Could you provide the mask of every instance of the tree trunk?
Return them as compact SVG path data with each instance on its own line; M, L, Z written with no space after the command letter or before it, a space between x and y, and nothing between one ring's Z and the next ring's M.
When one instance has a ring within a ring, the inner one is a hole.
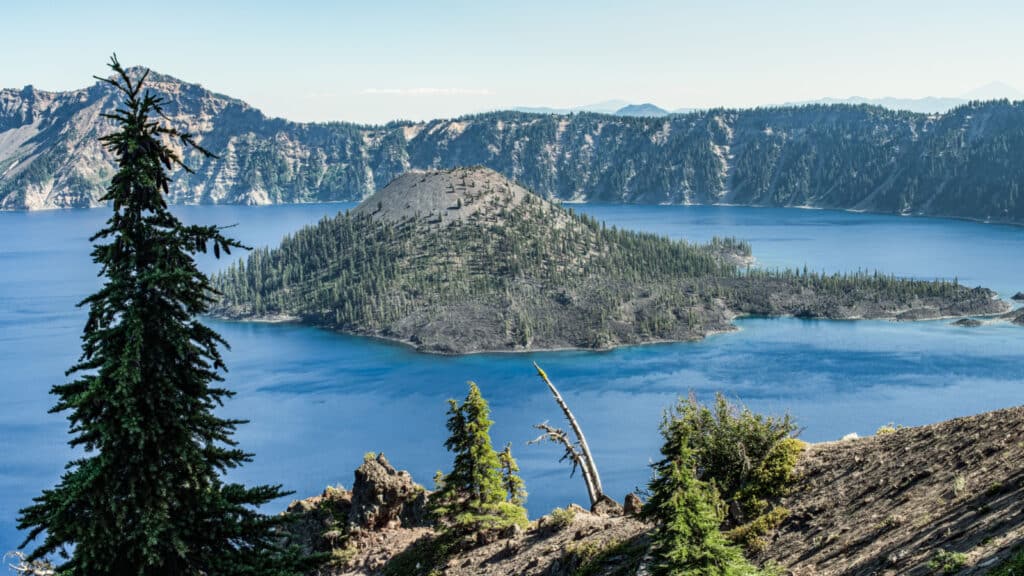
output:
M582 430L579 424L557 389L540 366L535 361L533 364L539 375L547 385L564 414L577 438L582 456L581 468L587 487L592 506L597 503L604 494L597 468Z

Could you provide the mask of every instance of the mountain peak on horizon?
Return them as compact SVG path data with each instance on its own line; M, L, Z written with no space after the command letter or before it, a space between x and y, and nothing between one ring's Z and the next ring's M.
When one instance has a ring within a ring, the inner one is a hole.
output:
M651 103L642 103L640 104L631 104L618 109L615 114L620 116L641 117L660 117L668 115L670 112L662 108Z
M1000 99L1019 100L1024 99L1024 92L1009 84L1001 81L993 81L962 94L963 98L970 100L996 100Z

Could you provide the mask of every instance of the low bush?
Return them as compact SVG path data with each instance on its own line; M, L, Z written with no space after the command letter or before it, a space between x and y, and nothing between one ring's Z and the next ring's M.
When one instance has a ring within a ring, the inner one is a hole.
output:
M557 530L561 530L571 525L575 518L576 513L574 509L570 508L556 508L548 515L551 528Z
M953 552L939 549L929 562L929 568L934 572L939 574L950 575L956 573L965 566L967 558L966 554L959 552Z

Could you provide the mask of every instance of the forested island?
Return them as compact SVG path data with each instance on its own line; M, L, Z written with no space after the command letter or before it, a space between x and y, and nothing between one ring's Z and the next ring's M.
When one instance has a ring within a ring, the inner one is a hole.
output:
M750 267L751 245L734 239L716 239L707 244L695 244L612 227L548 201L490 169L479 167L404 174L356 207L285 238L279 248L257 250L213 280L223 296L214 313L231 318L294 320L350 333L398 340L428 352L456 354L473 352L573 348L604 349L621 345L692 340L734 328L732 321L739 314L839 319L869 318L918 319L1002 313L1010 307L988 289L962 287L955 282L906 280L874 273L823 275L805 270L767 270Z
M585 113L558 115L504 111L423 122L398 121L379 126L344 123L299 123L268 117L247 103L165 75L151 74L148 86L167 101L166 113L174 125L190 131L216 158L189 151L185 159L196 172L173 171L169 201L196 204L259 204L361 200L409 169L442 169L484 164L549 199L614 203L797 206L1023 223L1024 151L1024 102L972 102L940 115L903 112L867 105L815 105L738 110L714 109L654 118ZM0 90L0 210L96 206L114 170L113 158L95 139L112 128L100 114L112 110L118 99L107 84L67 92L47 92L31 87Z

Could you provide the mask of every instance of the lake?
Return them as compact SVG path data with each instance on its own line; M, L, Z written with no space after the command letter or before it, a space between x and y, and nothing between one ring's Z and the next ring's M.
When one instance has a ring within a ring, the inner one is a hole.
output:
M423 355L399 345L285 324L210 322L229 342L227 385L238 392L223 414L251 419L235 436L256 460L230 476L248 483L282 483L302 497L320 493L326 485L352 485L352 473L367 451L380 451L427 486L436 470L450 468L451 456L444 450L446 398L465 396L467 379L477 381L493 409L495 447L511 441L530 494L528 505L532 518L570 502L587 503L582 479L571 477L556 445L527 446L537 422L563 423L560 412L530 364L539 361L559 387L585 430L608 494L619 500L649 478L648 463L659 455L658 423L663 409L690 390L706 401L718 390L758 411L793 414L808 441L834 440L848 433L870 434L884 423L916 425L1024 403L1024 328L998 322L971 329L950 326L948 321L909 323L783 319L743 319L739 331L692 343L648 345L605 352L560 352L443 357ZM14 521L18 510L57 481L70 454L64 416L46 414L53 401L47 391L76 359L85 313L74 304L99 286L87 239L107 217L106 209L44 212L0 212L0 487L0 554L20 544ZM716 235L750 240L759 265L833 271L875 270L915 278L958 278L962 284L987 286L1007 297L1024 288L1024 228L955 221L792 209L716 207L577 205L573 207L614 225L703 242ZM178 207L174 211L188 223L238 224L229 232L251 246L274 245L283 235L352 204L323 204L263 207ZM227 264L204 256L202 267L209 272ZM287 498L266 508L273 513L287 506Z

